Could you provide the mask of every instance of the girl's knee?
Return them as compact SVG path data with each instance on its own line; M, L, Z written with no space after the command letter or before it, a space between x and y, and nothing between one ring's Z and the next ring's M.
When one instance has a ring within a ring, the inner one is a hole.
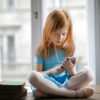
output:
M93 80L93 76L91 72L89 70L85 70L84 73L85 78L86 80L91 82Z
M28 78L29 81L32 85L36 80L38 75L37 76L38 72L36 71L31 71Z

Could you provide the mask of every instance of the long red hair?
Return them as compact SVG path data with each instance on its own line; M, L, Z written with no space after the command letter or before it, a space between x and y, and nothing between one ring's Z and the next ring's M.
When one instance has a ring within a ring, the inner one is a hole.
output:
M48 49L54 49L54 45L53 45L51 41L50 43L50 37L54 35L55 32L59 29L63 28L65 25L68 30L67 36L64 44L65 46L62 46L62 48L64 51L67 57L68 56L72 56L75 49L75 47L72 31L72 25L71 20L67 12L63 10L55 10L51 12L48 16L46 20L45 26L44 26L42 39L39 46L36 51L36 55L43 54L43 55L45 58L49 56L48 51ZM65 45L66 43L67 45Z

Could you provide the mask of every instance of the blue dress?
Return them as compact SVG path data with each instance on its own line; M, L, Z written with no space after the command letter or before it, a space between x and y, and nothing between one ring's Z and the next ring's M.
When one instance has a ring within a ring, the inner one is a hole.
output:
M34 64L33 66L35 66L36 63L44 65L43 66L43 70L45 71L55 67L56 66L57 66L61 65L66 57L66 56L63 51L64 50L59 49L61 50L57 50L57 52L52 54L53 55L51 55L51 51L49 49L49 53L51 56L50 57L46 59L43 59L41 55L37 56L34 57L33 65ZM44 77L50 80L58 86L61 87L65 87L67 84L67 82L70 78L70 76L68 72L66 71L62 72L61 74L57 75L51 75L43 74ZM33 92L34 92L36 88L35 89L32 85L31 87ZM76 52L74 52L73 57L76 57ZM59 60L59 62L57 58L57 57L58 55ZM57 53L57 56L56 55Z

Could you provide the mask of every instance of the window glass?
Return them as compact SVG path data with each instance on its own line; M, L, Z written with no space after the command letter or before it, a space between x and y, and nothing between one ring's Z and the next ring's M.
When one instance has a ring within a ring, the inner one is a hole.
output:
M16 0L2 0L4 1L3 4L4 7L0 13L0 47L0 59L2 59L0 63L1 63L1 67L0 67L2 72L0 73L1 75L2 80L6 80L4 79L11 80L23 80L27 81L27 75L30 71L32 69L31 58L31 9L30 4L31 0L17 0L19 1ZM20 9L18 10L14 8L16 7L12 5L17 5L18 3L19 2L19 6L17 6L17 8L19 7L20 8L20 5L23 5L24 7ZM4 8L8 8L7 3L9 6L13 6L12 9L12 11L10 11ZM2 39L2 43L1 41ZM8 11L5 11L6 10ZM28 82L27 83L28 85Z
M14 63L15 61L15 49L14 36L8 36L8 42L7 40L8 44L8 59L9 63Z

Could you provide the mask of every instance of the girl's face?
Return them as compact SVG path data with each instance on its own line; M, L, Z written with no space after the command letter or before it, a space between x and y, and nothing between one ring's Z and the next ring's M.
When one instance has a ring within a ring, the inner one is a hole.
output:
M62 46L64 43L66 39L68 30L66 29L68 28L64 27L60 29L59 29L55 32L53 36L51 36L51 40L54 45L58 47Z

